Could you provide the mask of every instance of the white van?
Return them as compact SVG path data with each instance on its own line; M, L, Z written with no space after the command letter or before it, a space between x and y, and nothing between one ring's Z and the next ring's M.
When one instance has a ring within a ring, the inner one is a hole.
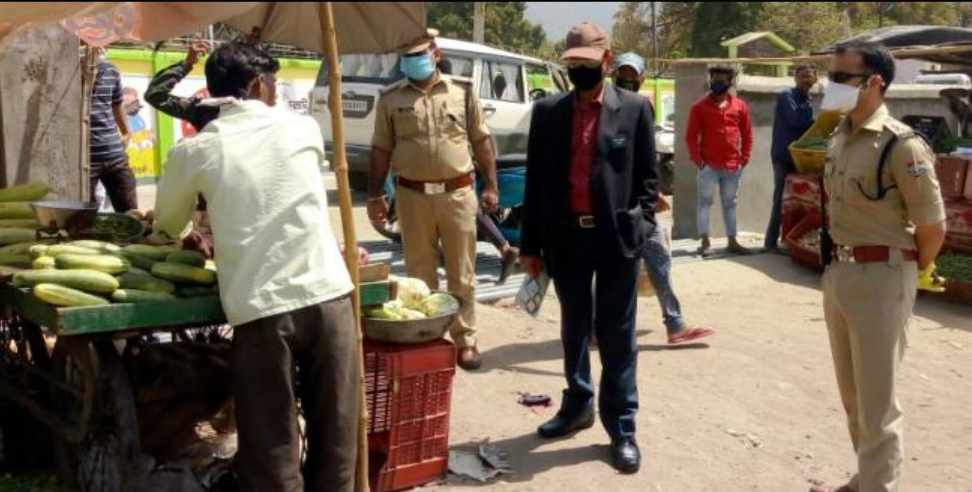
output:
M568 86L565 74L558 66L538 59L524 56L475 43L438 37L437 44L442 51L450 75L469 78L478 94L499 155L512 154L525 154L532 105L533 101L555 92L565 91ZM383 54L348 54L341 57L342 68L343 108L346 144L352 187L361 190L365 187L369 166L371 140L374 128L374 111L382 89L401 79L403 75L399 69L397 53ZM329 154L331 145L330 116L327 104L328 92L328 67L323 63L310 97L310 114L320 123Z
M944 85L965 88L967 89L972 88L972 79L967 74L961 73L955 73L951 74L920 74L915 80L914 84L927 85Z

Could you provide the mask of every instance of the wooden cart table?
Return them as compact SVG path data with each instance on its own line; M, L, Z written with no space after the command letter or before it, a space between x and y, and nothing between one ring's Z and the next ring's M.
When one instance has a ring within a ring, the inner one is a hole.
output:
M62 478L75 481L82 492L128 492L146 471L139 434L138 405L165 397L140 386L138 374L131 374L132 361L148 352L165 350L179 355L179 343L191 343L195 347L213 344L228 352L229 342L224 312L217 297L192 298L153 303L121 304L75 308L57 308L41 301L25 290L7 286L0 289L0 397L13 403L53 432L56 465ZM359 293L362 306L377 305L394 298L394 282L383 281L361 284ZM155 334L169 333L172 340L161 344ZM210 391L229 393L228 384ZM194 377L184 385L205 385ZM4 448L5 454L17 451ZM206 393L208 388L196 390Z

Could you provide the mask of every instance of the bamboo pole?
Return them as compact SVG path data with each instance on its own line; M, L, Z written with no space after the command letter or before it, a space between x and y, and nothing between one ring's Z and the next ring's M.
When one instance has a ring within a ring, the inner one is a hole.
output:
M95 53L95 48L89 45L85 45L84 52L80 62L81 68L81 120L80 130L81 134L79 154L79 201L84 202L93 201L93 190L90 190L90 149L89 144L90 140L90 104L95 80L97 63Z
M358 454L355 491L368 492L368 451L367 424L368 420L364 376L363 335L361 323L359 293L358 295L359 277L357 242L355 233L344 136L342 95L341 90L341 71L331 2L322 2L320 17L322 32L322 44L329 70L329 94L328 101L331 118L333 149L333 158L332 167L336 176L338 196L343 232L346 264L354 284L353 303L358 334L358 353L360 377L358 381L359 397Z

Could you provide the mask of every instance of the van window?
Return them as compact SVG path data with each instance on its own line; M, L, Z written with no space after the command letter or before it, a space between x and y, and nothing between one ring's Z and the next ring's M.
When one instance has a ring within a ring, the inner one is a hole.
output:
M441 71L448 75L459 76L471 78L473 77L474 60L468 56L455 55L448 53L443 53L443 57L439 64Z
M480 98L487 100L496 100L508 102L524 102L525 98L521 67L515 64L484 60L482 79L480 86Z
M527 75L528 93L538 89L542 89L549 93L557 92L551 75L546 66L529 64L526 65Z
M396 53L388 53L386 54L346 54L341 56L341 62L342 80L349 82L388 85L397 81L404 77L400 70L398 60L400 56ZM321 66L316 85L321 86L328 85L329 70L325 61Z

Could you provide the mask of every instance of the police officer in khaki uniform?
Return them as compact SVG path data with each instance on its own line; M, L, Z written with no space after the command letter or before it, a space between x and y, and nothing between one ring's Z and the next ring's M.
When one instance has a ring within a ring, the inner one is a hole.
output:
M829 262L823 281L825 314L840 395L847 414L849 431L858 460L858 469L850 483L836 488L817 486L811 491L870 492L899 490L902 464L902 412L894 388L905 343L905 333L915 301L920 271L928 278L945 237L944 206L934 169L935 155L913 129L891 117L884 103L884 93L894 78L894 61L885 48L870 44L849 44L836 49L821 110L836 110L848 113L831 138L824 179L827 196L826 211L830 237L823 237L825 262Z
M493 212L498 204L495 159L479 100L468 81L443 75L435 68L442 55L435 43L436 30L429 29L429 35L401 49L400 65L406 78L386 90L377 104L369 184L368 212L371 222L385 221L388 207L381 190L390 167L397 173L396 206L403 239L406 268L409 276L421 279L434 289L438 286L437 273L440 241L444 253L449 292L462 300L462 310L450 332L459 349L457 364L466 369L476 369L482 364L476 344L474 321L474 304L477 206ZM483 180L484 190L478 202L475 195L474 158L479 167L479 179Z

